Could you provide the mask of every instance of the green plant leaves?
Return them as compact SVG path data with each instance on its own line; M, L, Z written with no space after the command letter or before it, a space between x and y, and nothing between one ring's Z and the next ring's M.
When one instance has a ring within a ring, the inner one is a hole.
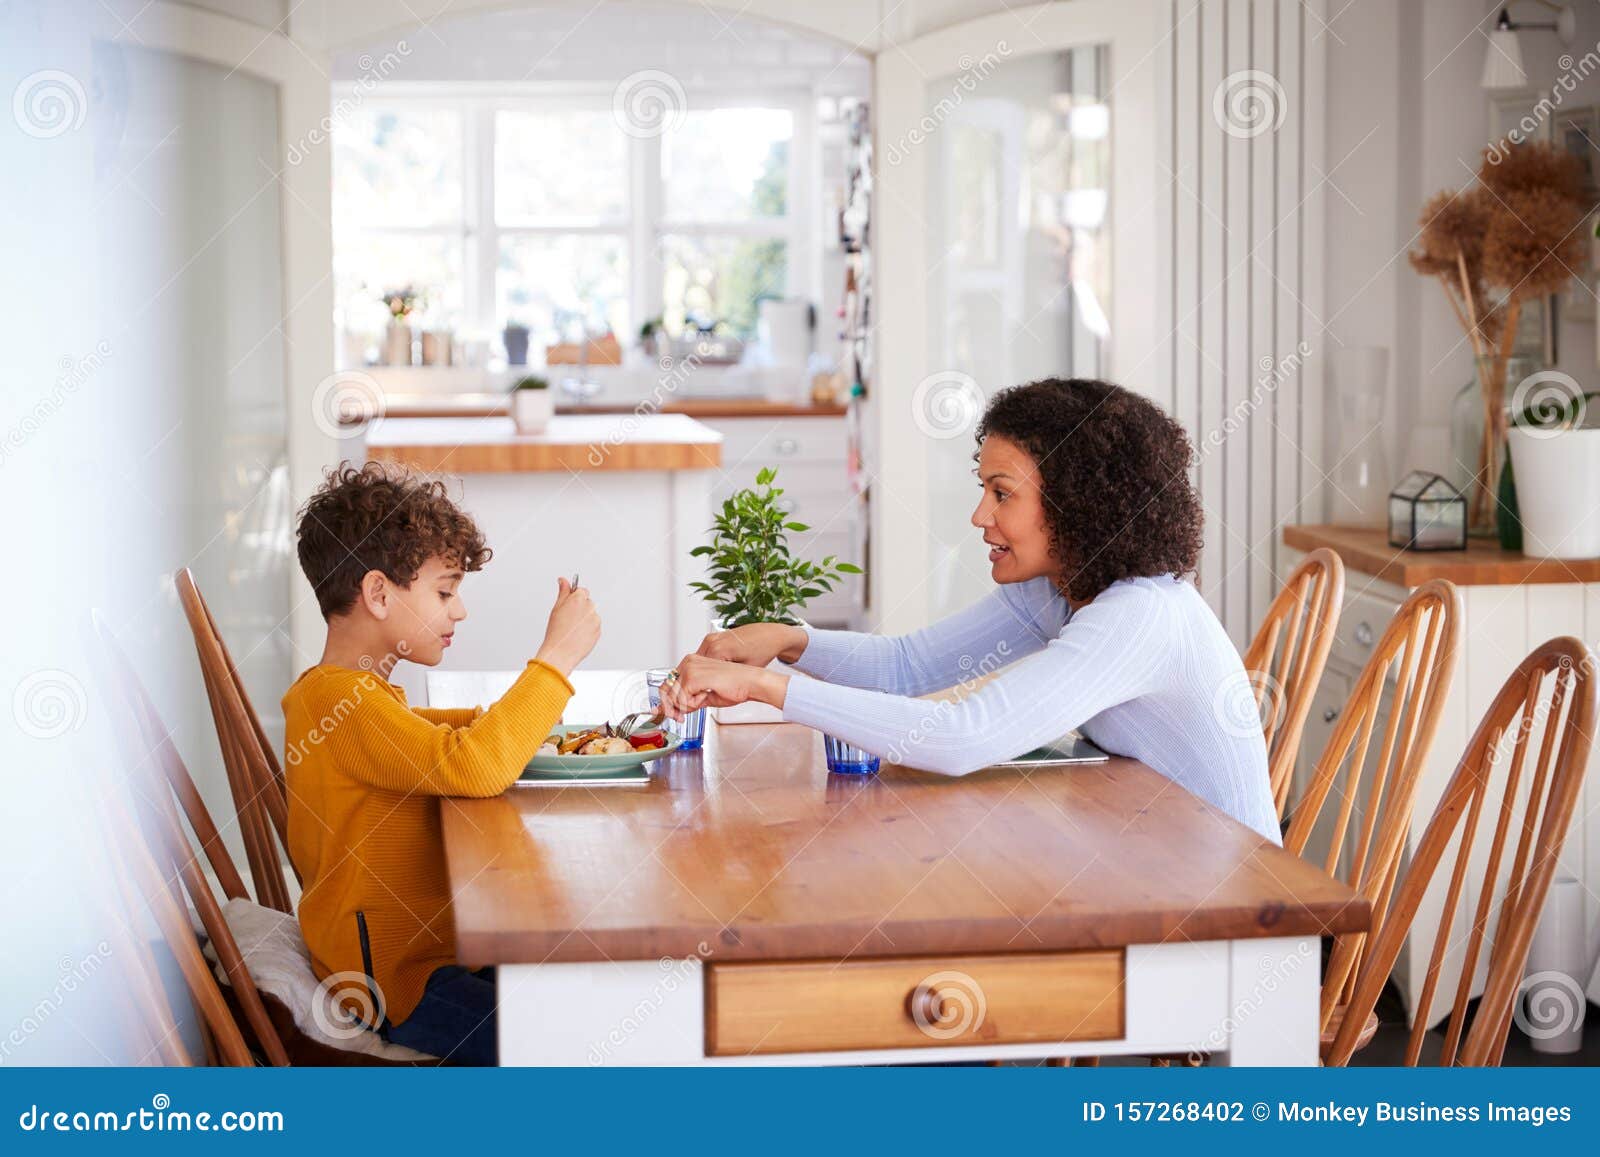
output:
M811 526L787 518L777 501L784 491L772 485L778 473L775 467L764 467L756 474L756 487L741 490L723 502L720 513L713 519L710 542L691 549L690 556L709 559L708 582L689 583L730 627L763 621L796 622L795 609L832 588L842 574L862 574L860 566L838 562L830 554L819 564L793 557L787 539L788 532L807 532Z

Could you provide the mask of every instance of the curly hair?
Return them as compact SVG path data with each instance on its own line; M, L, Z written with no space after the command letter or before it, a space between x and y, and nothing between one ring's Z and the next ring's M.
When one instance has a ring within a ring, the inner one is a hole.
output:
M1202 543L1203 512L1187 471L1195 455L1185 430L1151 401L1104 380L1044 379L1000 391L991 400L976 432L979 444L994 434L1022 448L1037 463L1052 556L1061 566L1059 585L1074 599L1087 602L1120 578L1167 575L1184 576L1195 571Z
M315 592L325 620L346 613L355 604L364 576L375 569L403 588L411 585L425 561L439 556L466 572L480 571L493 555L474 521L450 500L444 483L370 461L360 468L348 464L326 471L324 483L301 508L297 536L298 561Z

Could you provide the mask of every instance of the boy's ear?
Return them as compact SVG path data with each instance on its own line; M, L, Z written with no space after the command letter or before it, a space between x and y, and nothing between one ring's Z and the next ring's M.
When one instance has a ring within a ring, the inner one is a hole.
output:
M363 577L360 588L360 601L373 617L380 620L386 620L390 611L389 601L390 591L390 584L385 575L379 570L369 570Z

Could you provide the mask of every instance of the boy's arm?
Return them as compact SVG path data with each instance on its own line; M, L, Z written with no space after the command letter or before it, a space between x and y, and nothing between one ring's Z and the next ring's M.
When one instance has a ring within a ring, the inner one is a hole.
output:
M441 724L454 728L467 726L474 722L482 713L482 707L458 708L442 708L414 707L413 712L432 724Z
M555 668L539 660L531 661L506 694L471 723L455 726L432 722L375 685L376 676L356 675L349 690L350 697L361 696L341 715L330 708L321 714L339 721L325 733L334 767L369 786L388 791L443 796L488 797L500 794L514 783L537 748L559 720L574 689Z

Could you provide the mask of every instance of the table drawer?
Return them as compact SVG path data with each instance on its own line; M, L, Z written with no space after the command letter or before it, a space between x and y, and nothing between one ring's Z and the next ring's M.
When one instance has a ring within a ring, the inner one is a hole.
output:
M767 419L742 418L738 419L706 419L701 421L723 435L722 467L739 475L752 477L762 467L777 467L780 471L780 483L785 474L784 465L793 462L822 461L844 463L847 451L846 428L843 418L807 418Z
M1361 592L1347 598L1341 613L1329 659L1353 672L1361 671L1375 652L1376 646L1398 609L1398 604L1384 597L1368 592Z
M715 1056L1118 1039L1124 1034L1124 952L1119 949L1065 953L926 958L888 958L841 963L800 962L712 964L706 970L706 1054Z

